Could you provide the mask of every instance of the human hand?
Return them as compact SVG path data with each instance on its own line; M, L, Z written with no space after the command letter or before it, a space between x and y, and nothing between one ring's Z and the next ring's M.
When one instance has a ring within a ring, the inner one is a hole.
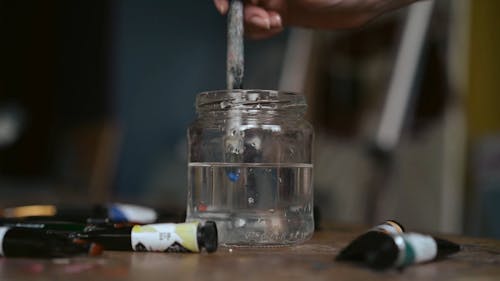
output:
M339 29L356 27L364 24L370 20L387 11L392 10L411 3L418 0L245 0L244 21L245 19L245 31L248 37L255 39L266 38L277 34L283 30L284 26L298 26L310 28L327 29ZM229 5L229 0L213 0L216 7L222 15L227 13Z

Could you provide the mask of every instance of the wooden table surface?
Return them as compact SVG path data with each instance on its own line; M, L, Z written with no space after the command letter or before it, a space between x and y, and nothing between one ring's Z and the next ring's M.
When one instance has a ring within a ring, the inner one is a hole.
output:
M477 280L481 281L500 280L500 240L490 240L448 236L447 238L464 246L462 251L442 261L410 266L403 270L374 271L354 264L334 262L333 259L342 247L364 230L358 229L338 229L334 231L317 231L312 240L302 245L279 248L220 248L216 253L186 254L127 252L106 252L100 257L83 257L68 259L36 259L0 258L0 280L88 280L92 281L105 280L141 280L180 280L246 280L261 281L270 280L274 281L287 280L359 280L363 281L376 280L440 280Z

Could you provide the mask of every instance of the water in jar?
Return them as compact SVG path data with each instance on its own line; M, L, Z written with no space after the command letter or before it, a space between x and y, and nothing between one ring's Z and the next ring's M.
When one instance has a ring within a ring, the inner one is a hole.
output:
M293 244L309 239L314 230L312 198L312 164L292 163L200 163L192 162L188 166L190 180L188 190L188 212L187 216L189 221L197 221L212 220L216 221L219 232L219 240L222 245L233 246L273 246Z

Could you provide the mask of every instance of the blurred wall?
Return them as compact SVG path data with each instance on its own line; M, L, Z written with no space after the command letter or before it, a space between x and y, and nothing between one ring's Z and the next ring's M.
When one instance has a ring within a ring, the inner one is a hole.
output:
M500 239L500 187L500 69L500 19L498 15L500 8L500 2L495 0L473 0L471 4L470 14L469 85L467 100L467 117L469 148L468 154L469 158L469 165L467 199L468 212L466 230L468 234L492 236Z
M0 200L9 204L24 204L28 202L91 201L121 200L157 204L174 204L184 209L187 175L185 132L188 125L195 117L194 101L196 94L202 91L225 88L225 63L226 27L225 18L217 12L211 1L117 0L86 0L8 1L0 0L0 31L2 35L0 47L0 124L14 116L21 126L7 136L8 141L0 144L0 194L10 194ZM284 34L270 40L246 42L246 86L252 88L277 89L286 38Z
M116 197L127 200L166 201L166 204L174 204L184 207L185 203L187 179L186 172L186 150L185 135L186 129L195 116L194 100L198 92L225 88L226 42L226 18L218 14L211 1L190 0L186 1L173 1L153 0L139 1L125 0L116 2L113 62L114 74L113 89L115 104L115 111L120 133L119 154L114 193ZM282 35L272 39L257 42L247 41L245 53L246 65L245 87L252 88L276 89L280 73L281 64L286 36Z

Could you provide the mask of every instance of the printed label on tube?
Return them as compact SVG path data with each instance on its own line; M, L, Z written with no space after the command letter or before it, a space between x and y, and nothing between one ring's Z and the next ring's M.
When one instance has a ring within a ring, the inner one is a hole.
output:
M199 252L200 250L197 241L197 234L198 222L192 223L182 223L178 224L168 223L150 224L141 226L137 225L132 228L131 239L132 248L136 251L174 252Z
M411 264L416 263L420 263L433 260L437 255L437 245L435 241L431 236L414 233L409 233L402 235L404 242L404 249L401 253L402 255L398 261L398 266Z

